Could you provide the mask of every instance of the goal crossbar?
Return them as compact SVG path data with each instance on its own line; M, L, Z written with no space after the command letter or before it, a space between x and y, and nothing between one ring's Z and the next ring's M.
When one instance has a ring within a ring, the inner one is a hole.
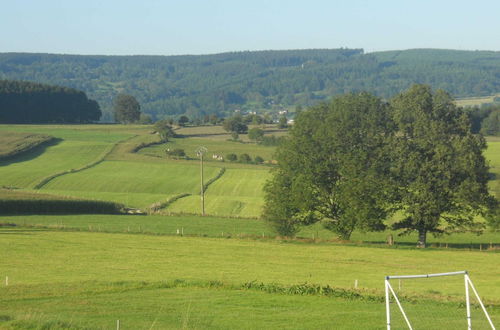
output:
M471 330L472 328L471 312L470 303L469 288L471 288L485 315L491 327L491 329L496 330L496 329L482 301L469 276L467 271L459 271L455 272L440 273L417 275L403 275L385 276L385 290L386 308L387 326L387 330L391 330L390 296L392 295L400 310L409 329L413 330L412 326L395 292L390 283L390 279L406 279L427 278L458 275L464 275L466 301L467 319L468 329Z
M416 275L404 275L386 276L387 281L388 280L393 279L402 279L421 278L427 278L445 276L459 275L463 275L467 274L467 271L457 271L457 272L437 273L432 274Z

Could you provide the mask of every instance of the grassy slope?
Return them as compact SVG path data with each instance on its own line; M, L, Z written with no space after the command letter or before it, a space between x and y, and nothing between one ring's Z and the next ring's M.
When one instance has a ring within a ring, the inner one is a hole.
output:
M262 194L262 188L269 175L269 171L265 168L253 167L256 169L227 169L223 176L208 187L206 194L206 213L212 215L217 215L243 217L258 217L262 206L264 202ZM199 213L200 196L189 196L175 202L166 209L169 212L178 213L182 212L189 213Z
M181 193L199 193L199 169L196 163L190 165L162 162L116 161L106 161L94 167L84 171L63 176L55 179L45 186L44 190L62 194L69 194L77 196L110 199L117 201L122 201L124 197L130 206L144 207L156 202ZM206 168L205 175L209 178L215 176L218 168Z
M0 131L0 159L9 158L32 149L38 146L43 143L50 141L53 138L47 135L29 133L15 132Z
M113 144L126 137L126 134L114 132L107 132L103 130L94 130L88 131L68 126L53 127L51 126L0 126L0 130L4 132L34 132L47 134L63 140L56 145L48 146L42 154L34 158L29 154L23 154L16 158L0 162L0 185L21 188L31 188L44 177L60 172L81 167L96 160L106 149L111 148Z

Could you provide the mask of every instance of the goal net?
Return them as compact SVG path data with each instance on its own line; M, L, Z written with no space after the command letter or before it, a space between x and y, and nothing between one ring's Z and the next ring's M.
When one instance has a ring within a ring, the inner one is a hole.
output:
M417 275L385 276L385 293L387 326L387 330L406 329L496 329L478 293L466 271L434 274Z

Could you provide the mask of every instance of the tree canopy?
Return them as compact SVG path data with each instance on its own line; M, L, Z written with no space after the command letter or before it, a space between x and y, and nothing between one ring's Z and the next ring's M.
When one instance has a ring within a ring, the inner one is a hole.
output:
M140 109L140 105L136 99L132 95L124 94L118 94L114 100L114 108L115 120L120 123L125 123L125 124L137 122L140 120L140 116L141 114Z
M428 85L416 85L387 103L368 93L344 95L300 113L290 131L289 138L278 147L277 155L278 165L265 187L265 205L263 215L282 235L293 235L301 225L308 225L319 221L343 239L348 239L353 230L379 230L385 228L385 221L392 212L399 210L403 216L393 225L393 229L403 229L402 234L415 231L419 233L418 246L425 246L427 232L437 234L466 229L480 231L484 225L473 220L476 215L484 215L496 205L496 200L487 192L488 168L482 153L486 145L483 136L472 133L468 114L455 106L450 95L441 90L434 92Z
M399 129L393 145L394 157L394 171L399 197L399 209L403 211L404 217L393 226L404 229L408 232L415 231L419 233L418 245L424 247L426 243L426 234L450 232L459 229L480 229L482 225L474 221L474 216L485 213L494 203L494 198L487 192L488 168L482 152L486 147L486 142L481 135L472 134L469 119L466 113L455 106L450 95L441 90L434 92L427 85L415 85L407 91L395 97L391 102L394 110L394 119Z
M159 120L161 121L157 121L154 125L154 128L158 134L159 134L162 141L166 142L171 138L175 137L176 135L171 125L169 120Z
M105 113L105 121L112 121L112 99L119 91L134 95L140 103L143 112L152 116L153 120L179 116L185 114L192 120L212 114L226 117L238 109L245 111L267 111L276 113L284 108L292 108L297 105L311 106L332 96L350 92L368 91L376 95L387 99L408 88L416 81L447 90L457 97L492 95L500 91L500 52L417 49L412 50L364 53L362 49L314 49L274 51L239 52L209 55L187 56L89 56L13 53L0 53L0 79L26 80L72 87L84 91L89 97L98 101Z
M274 172L274 176L265 186L266 202L263 214L282 235L293 235L300 225L322 221L324 225L344 239L348 239L354 229L371 230L384 229L383 221L389 210L389 194L385 188L389 183L388 174L387 147L392 130L390 124L388 106L379 99L366 93L356 95L351 94L335 98L331 103L324 103L300 114L290 132L290 137L278 147L277 156L279 166Z
M69 88L23 81L0 80L0 123L88 123L98 121L101 116L101 111L97 102L87 98L84 92Z
M236 115L225 119L223 123L223 128L227 131L239 134L243 134L247 132L248 131L248 127L243 121L243 117L239 114Z

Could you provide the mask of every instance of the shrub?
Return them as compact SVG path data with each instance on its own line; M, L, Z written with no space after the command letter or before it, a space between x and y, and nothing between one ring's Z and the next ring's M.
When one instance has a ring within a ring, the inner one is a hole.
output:
M257 155L254 159L254 161L256 164L260 164L264 162L264 159L262 157L258 156Z
M226 158L229 161L234 162L238 160L238 158L236 154L232 153L231 153L227 155Z
M123 213L125 208L122 204L104 201L84 200L73 200L69 199L53 200L41 200L31 199L29 200L0 200L0 214L116 214Z
M277 146L282 143L282 141L286 138L282 136L281 137L277 137L273 135L270 136L263 136L260 142L258 142L262 145L267 146Z
M250 163L252 160L250 156L248 154L244 153L245 154L241 154L239 158L240 162L245 163Z
M168 157L169 156L175 158L182 158L186 156L184 149L180 149L176 148L177 149L169 150L171 149L166 149L166 153Z
M248 131L248 136L250 140L258 141L262 140L263 135L264 137L264 132L262 129L258 128L253 128Z

